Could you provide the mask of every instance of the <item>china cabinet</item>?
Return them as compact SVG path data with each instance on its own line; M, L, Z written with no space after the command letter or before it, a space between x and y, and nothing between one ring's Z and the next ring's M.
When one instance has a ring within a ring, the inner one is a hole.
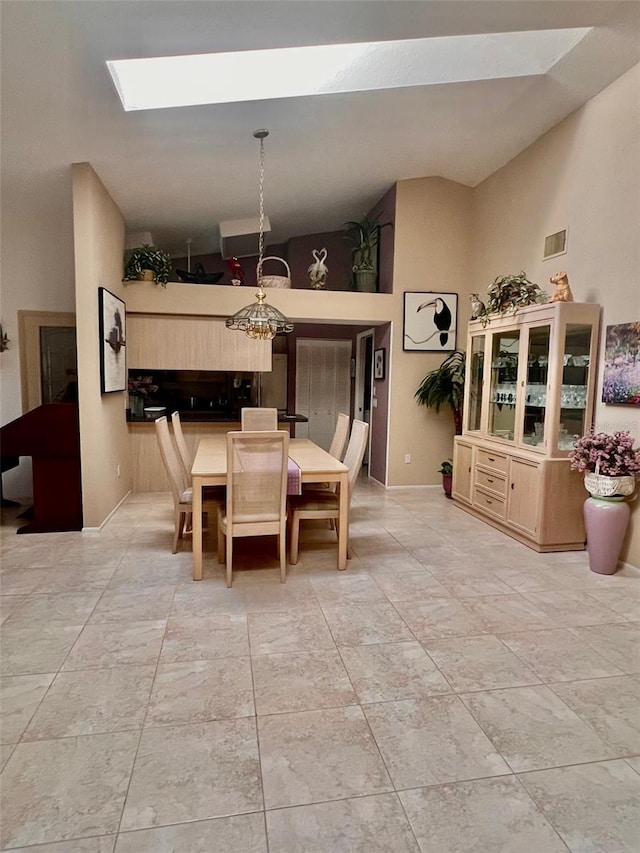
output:
M599 305L583 303L556 303L530 306L508 316L492 316L484 327L480 320L469 322L463 433L455 439L454 458L453 498L456 504L538 551L573 550L584 548L585 539L582 507L586 496L581 474L570 470L569 454L575 438L583 434L592 424L600 311Z

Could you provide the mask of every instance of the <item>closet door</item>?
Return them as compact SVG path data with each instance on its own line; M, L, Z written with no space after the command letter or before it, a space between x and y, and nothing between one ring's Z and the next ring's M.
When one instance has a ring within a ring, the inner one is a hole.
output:
M351 340L298 339L296 347L296 412L308 417L308 423L296 424L296 437L307 437L325 449L329 448L335 428L338 412L350 413L350 363L352 348Z

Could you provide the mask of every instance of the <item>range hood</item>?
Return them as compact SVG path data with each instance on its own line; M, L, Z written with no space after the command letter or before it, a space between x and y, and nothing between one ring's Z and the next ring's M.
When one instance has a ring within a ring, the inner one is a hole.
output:
M257 216L251 218L223 221L219 223L220 235L220 251L223 259L234 257L239 258L258 255L259 231L259 220ZM264 233L271 231L269 218L264 216Z

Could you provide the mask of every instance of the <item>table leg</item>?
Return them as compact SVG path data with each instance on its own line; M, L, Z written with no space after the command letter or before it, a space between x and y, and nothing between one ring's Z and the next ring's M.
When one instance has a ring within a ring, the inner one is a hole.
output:
M347 552L349 529L348 530L349 518L349 499L348 471L341 475L339 482L339 512L338 535L338 571L344 571L347 567Z
M194 581L202 579L202 484L199 478L193 477L192 482L193 500L192 527L193 576Z

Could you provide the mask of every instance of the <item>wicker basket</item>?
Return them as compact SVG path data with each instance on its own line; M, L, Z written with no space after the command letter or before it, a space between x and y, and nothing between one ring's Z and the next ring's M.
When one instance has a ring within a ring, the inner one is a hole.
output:
M585 488L593 497L610 498L622 498L632 495L635 490L636 484L636 479L634 475L616 476L608 476L590 472L585 474L584 481Z
M257 267L257 276L258 284L264 288L291 288L291 275L289 266L284 259L274 256L264 257ZM287 276L275 275L262 275L262 267L264 262L270 260L276 260L283 264L287 272Z

